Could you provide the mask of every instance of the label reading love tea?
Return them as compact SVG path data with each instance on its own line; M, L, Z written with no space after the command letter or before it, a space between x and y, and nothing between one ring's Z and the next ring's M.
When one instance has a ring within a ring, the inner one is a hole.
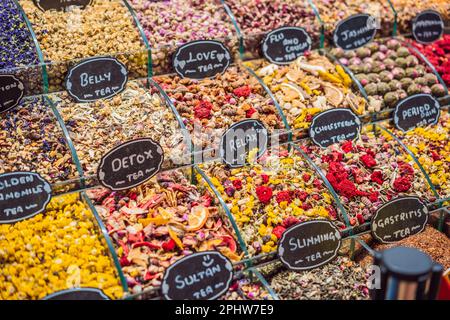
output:
M273 63L281 65L290 63L295 60L305 52L310 50L312 42L311 38L305 29L297 27L283 27L274 30L267 34L262 43L262 51L266 59Z
M249 153L253 150L257 150L256 159L262 156L267 149L268 141L268 131L261 121L253 119L248 119L236 123L229 127L226 132L222 135L220 147L220 155L224 163L228 164L231 167L240 167L246 165Z
M423 231L428 221L428 210L425 204L417 197L402 197L391 201L385 204L378 209L372 219L371 224L371 230L374 237L379 241L383 243L392 243Z
M377 30L377 24L376 19L372 16L368 14L355 14L339 22L334 30L333 39L335 46L339 47L345 50L350 50L358 48L372 41L376 34Z
M404 99L397 104L394 113L394 122L397 128L405 132L420 126L425 126L435 124L437 123L440 115L440 104L434 97L428 94L415 94L417 95L410 96Z
M123 91L128 80L128 74L125 65L116 59L111 57L95 57L97 58L86 59L70 69L65 82L66 88L69 94L78 102L91 102L100 99L105 99L110 98Z
M211 78L218 74L225 72L231 62L231 55L229 51L221 42L209 40L205 41L201 40L199 41L193 41L179 47L173 56L173 66L175 71L183 78L202 79Z
M76 289L71 289L59 291L46 296L43 300L110 300L102 291L96 288L74 288Z
M80 7L83 9L89 5L91 4L92 0L33 0L35 4L40 10L44 11L51 10L64 11L68 9L69 7L74 6Z
M233 275L233 268L231 262L225 257L217 251L205 251L187 256L179 260L170 266L165 272L162 284L162 293L167 300L211 300L216 299L223 295L229 288Z
M99 182L104 186L112 190L123 190L137 186L148 180L158 173L160 169L164 159L163 151L160 145L156 142L149 138L143 138L126 142L113 149L103 156L100 163L97 174Z
M0 74L0 113L5 112L11 109L16 107L20 102L24 94L24 86L22 82L13 75L5 74Z
M309 134L314 143L324 148L343 140L353 140L358 137L361 129L361 121L350 109L340 108L332 109L320 113L314 117L309 130Z
M418 14L412 21L412 34L416 41L424 44L431 43L439 39L443 35L444 29L444 23L441 16L437 11L431 10L425 10Z
M50 184L37 173L31 172L13 172L0 175L0 223L12 223L32 217L44 211L51 198L52 190Z
M313 221L302 222L291 227L284 232L278 246L278 255L283 263L290 269L298 271L312 269L328 263L336 257L341 244L341 236L339 231L330 221L322 220L311 220Z

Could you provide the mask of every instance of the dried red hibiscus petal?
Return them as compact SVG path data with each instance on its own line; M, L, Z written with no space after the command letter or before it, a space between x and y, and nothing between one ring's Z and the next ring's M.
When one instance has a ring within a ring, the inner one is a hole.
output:
M295 217L289 216L283 220L282 225L283 227L288 228L291 226L296 224L299 223L300 220L299 219Z
M242 181L240 179L236 179L235 181L234 179L232 183L233 185L237 190L241 190L242 188Z
M247 118L251 118L252 116L256 111L256 109L252 108L248 109L246 112L246 116Z
M286 201L288 204L291 203L292 199L291 199L289 191L279 191L276 196L276 200L278 203L279 204L284 201Z
M381 171L374 171L371 175L371 180L376 183L380 185L382 185L384 181L383 180L383 176Z
M264 203L262 204L267 204L270 202L272 195L272 190L270 187L264 186L258 186L256 189L256 193L260 202Z
M272 234L274 234L279 240L282 236L282 235L286 229L285 227L281 226L277 226L272 230Z
M308 182L310 180L311 176L310 174L306 173L305 172L302 176L302 178L304 182Z
M353 146L352 141L347 141L342 144L341 149L346 153L347 153L353 150Z
M265 174L261 174L262 179L264 184L267 184L269 181L269 176Z
M377 163L373 156L368 154L367 154L360 156L360 159L364 164L366 167L371 168L377 165Z
M251 92L251 90L250 86L246 85L247 86L244 86L234 89L233 92L236 96L241 97L246 97L250 96Z
M394 190L395 190L398 192L404 192L408 191L411 187L411 183L409 179L406 177L399 177L394 181L393 186Z
M377 202L379 199L379 192L377 191L373 191L371 194L370 192L369 199L371 202Z
M170 251L174 249L176 244L174 240L173 239L169 239L168 241L162 243L161 247L166 251Z
M201 119L210 119L212 116L211 112L213 105L208 101L199 101L194 108L194 114L196 118Z

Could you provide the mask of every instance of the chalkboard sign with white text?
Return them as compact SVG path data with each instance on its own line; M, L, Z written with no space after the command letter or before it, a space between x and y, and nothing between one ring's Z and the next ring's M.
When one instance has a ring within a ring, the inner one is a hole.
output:
M11 172L0 175L0 223L14 223L34 216L44 211L51 198L52 190L49 183L37 173L33 172Z
M353 140L358 137L361 129L361 121L350 109L340 108L335 108L319 113L314 117L309 130L309 134L314 143L324 148L341 141L348 140Z
M125 65L116 59L111 57L97 57L84 60L70 69L66 79L65 85L68 92L77 102L91 102L100 99L105 99L110 98L123 91L128 80L128 73Z
M91 4L92 0L33 0L36 6L43 11L52 10L63 11L67 10L70 6L75 6L79 7L83 9L87 6Z
M444 23L441 16L437 11L431 10L426 10L419 13L412 21L412 34L416 41L424 44L431 43L439 39L443 35L444 29Z
M94 288L75 288L73 289L63 290L51 294L42 299L44 300L101 300L110 300L100 289Z
M113 149L103 156L97 172L99 182L104 186L112 190L123 190L137 186L148 180L158 173L164 160L164 155L161 146L150 138L143 138L126 142Z
M334 30L333 39L335 46L339 47L345 50L352 50L363 46L368 43L372 41L376 34L377 30L377 24L376 19L372 16L368 14L355 14L339 22Z
M162 286L162 293L167 300L211 300L216 299L226 293L229 288L233 275L233 268L231 262L219 252L215 251L206 251L189 255L179 260L166 269L163 279Z
M283 263L290 269L296 271L313 269L329 262L337 256L341 243L341 236L339 230L330 221L324 220L312 220L297 224L284 231L278 246L278 255Z
M394 113L394 123L396 127L404 132L408 131L420 126L424 126L436 124L438 122L440 114L440 103L432 96L428 94L415 94L417 95L410 96L402 100L396 105Z
M294 27L282 27L269 32L265 37L262 43L262 50L264 57L272 63L279 64L279 65L288 64L296 59L307 51L311 50L312 41L310 36L304 28Z
M17 106L20 102L24 94L24 86L22 82L17 78L13 75L7 74L0 74L0 113L5 112Z
M207 40L199 40L190 42L179 47L173 56L173 65L174 69L178 75L183 78L200 79L211 78L226 71L231 62L231 55L228 49L219 41Z
M383 243L392 243L423 231L428 221L428 210L425 204L417 197L400 197L385 204L378 209L372 219L371 226L372 235L379 241Z

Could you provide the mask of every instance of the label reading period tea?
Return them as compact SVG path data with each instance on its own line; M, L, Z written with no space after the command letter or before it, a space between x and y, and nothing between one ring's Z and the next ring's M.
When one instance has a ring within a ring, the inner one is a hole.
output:
M417 95L410 96L404 99L397 104L394 113L394 123L396 127L404 132L408 131L420 126L426 126L438 123L440 112L440 104L434 97L428 94L415 94Z

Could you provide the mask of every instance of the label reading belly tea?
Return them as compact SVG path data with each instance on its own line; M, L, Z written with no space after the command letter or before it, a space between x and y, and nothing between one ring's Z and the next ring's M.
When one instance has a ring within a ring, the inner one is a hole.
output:
M55 292L42 299L44 300L110 300L100 289L94 288L76 288L72 289L64 290Z
M397 104L394 113L394 123L396 127L404 132L408 131L420 126L426 126L435 124L438 122L440 114L440 103L432 96L428 94L415 94L417 95L410 96L404 99Z
M99 165L97 174L99 182L104 186L112 190L123 190L137 186L147 181L159 172L164 159L163 150L159 144L149 138L143 138L126 142L113 149L103 156Z
M295 60L305 52L311 50L311 46L312 42L311 38L305 29L297 27L282 27L269 32L265 37L262 43L262 52L266 59L273 63L281 65L290 63Z
M7 74L0 74L0 113L5 112L11 109L16 107L20 102L24 94L24 86L22 82L17 78L13 75Z
M324 220L313 220L311 221L302 222L291 227L284 232L278 246L278 255L283 263L290 269L296 271L313 269L329 262L337 256L341 243L341 236L339 231L330 221Z
M85 8L92 3L93 0L33 0L34 3L40 10L45 11L49 10L66 11L69 7L74 6L79 7L83 9Z
M218 298L228 291L233 275L233 268L231 263L227 258L217 251L205 251L187 256L179 260L170 266L165 272L162 284L162 293L167 300L212 300Z
M71 68L66 78L65 85L68 93L74 98L76 102L91 102L100 99L105 99L110 98L118 94L124 90L128 79L128 74L125 65L116 59L111 57L98 57L87 59L83 61Z
M314 117L309 130L309 134L314 143L324 148L341 141L350 140L354 140L358 137L361 130L361 121L350 109L340 108L332 109L320 113Z
M434 42L439 39L443 35L444 29L444 23L439 13L433 10L425 10L418 14L412 21L412 32L413 36L417 42L425 44Z
M372 16L368 14L355 14L339 22L334 30L333 39L335 46L339 47L345 50L352 50L363 46L368 43L372 41L376 34L377 30L377 24L376 19Z
M229 127L226 132L222 135L220 147L220 154L222 161L231 167L240 167L248 164L248 156L251 151L256 151L255 159L257 159L263 155L267 149L268 141L268 131L262 122L258 120L250 119L238 122Z
M183 78L200 79L211 78L226 71L231 62L231 55L228 49L219 41L205 40L201 40L199 41L193 41L179 47L173 56L173 67L177 74Z
M51 198L52 190L49 183L37 173L31 172L11 172L0 175L0 223L14 223L34 216L44 211Z
M427 224L428 218L428 210L425 204L417 197L400 197L385 204L378 209L372 219L371 226L372 235L379 241L383 243L393 243L415 234L422 232Z

